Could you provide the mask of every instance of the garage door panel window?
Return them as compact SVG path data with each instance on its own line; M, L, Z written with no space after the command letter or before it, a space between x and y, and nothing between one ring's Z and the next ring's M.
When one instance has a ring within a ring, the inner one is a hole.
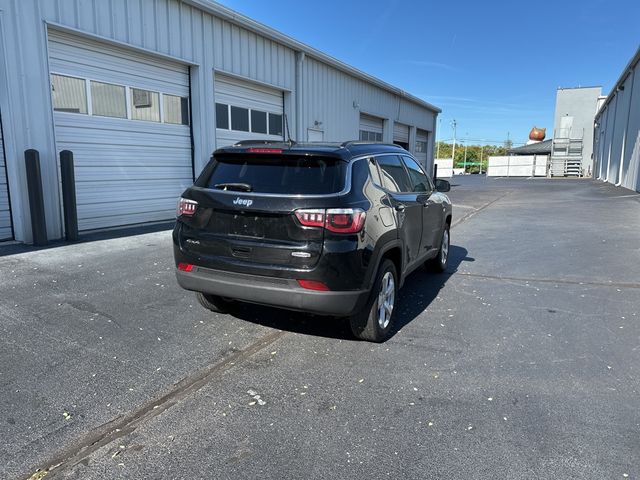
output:
M249 132L249 110L241 107L231 106L231 129L237 131L242 131Z
M216 110L216 124L217 128L222 129L228 130L230 125L229 122L229 107L227 104L217 103L215 104Z
M159 93L136 88L130 88L131 96L132 119L137 120L160 122L160 112Z
M363 141L378 142L382 142L382 133L364 130L360 130L360 140Z
M54 110L60 112L88 114L87 101L86 83L85 79L54 74L51 74L51 86L53 106Z
M267 133L267 113L262 111L252 110L251 113L251 132L265 134Z
M126 90L124 86L94 81L92 79L91 87L92 114L98 116L121 118L127 118L126 97Z
M282 136L283 130L283 116L278 114L220 103L216 103L216 128L226 130L246 132L250 132L258 134L266 134L278 136Z
M173 95L163 94L164 121L165 123L181 125L189 125L189 102L188 98Z
M279 114L269 113L269 135L275 135L282 136L283 132L283 116Z
M51 95L54 112L73 113L105 117L146 121L188 126L190 123L189 98L176 95L162 93L139 88L120 85L60 74L51 74ZM129 94L129 108L126 102ZM89 91L90 98L86 97Z
M427 151L427 142L423 141L416 141L415 148L415 152L418 153L426 153Z

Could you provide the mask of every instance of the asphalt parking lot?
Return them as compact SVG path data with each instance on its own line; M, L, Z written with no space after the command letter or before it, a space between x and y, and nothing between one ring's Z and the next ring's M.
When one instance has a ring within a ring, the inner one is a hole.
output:
M28 478L39 468L55 466L45 478L92 479L117 478L514 478L640 478L640 272L640 195L590 180L513 180L466 176L453 179L454 222L450 266L445 275L416 272L402 290L398 332L383 345L354 341L342 321L258 307L242 307L235 317L206 312L174 280L170 233L163 231L32 251L0 247L0 468L0 478Z

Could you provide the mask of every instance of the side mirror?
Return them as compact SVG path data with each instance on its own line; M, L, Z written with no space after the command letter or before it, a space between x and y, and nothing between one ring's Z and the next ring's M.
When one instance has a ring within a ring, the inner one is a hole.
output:
M435 186L437 191L440 192L448 192L451 190L451 186L449 182L449 181L442 179L436 179L435 182Z

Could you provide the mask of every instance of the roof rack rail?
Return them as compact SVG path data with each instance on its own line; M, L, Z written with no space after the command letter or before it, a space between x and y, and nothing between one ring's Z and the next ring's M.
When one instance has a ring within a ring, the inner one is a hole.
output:
M346 148L351 145L357 144L361 144L380 143L378 142L371 142L363 140L347 140L349 141L344 141L340 146L344 148Z
M343 142L340 146L346 148L351 145L358 144L373 144L389 146L393 147L402 148L402 147L398 145L393 143L379 142L374 142L363 140L351 140Z

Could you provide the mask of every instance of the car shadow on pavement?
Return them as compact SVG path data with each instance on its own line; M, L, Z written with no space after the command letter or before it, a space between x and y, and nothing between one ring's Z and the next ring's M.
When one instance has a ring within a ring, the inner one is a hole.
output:
M347 319L314 315L263 306L247 304L238 304L230 313L237 318L268 327L300 334L345 340L355 340L350 330ZM395 320L395 327L391 337L412 321L426 309L437 296L439 292L446 282L457 270L462 261L475 261L467 256L467 250L459 246L451 245L449 255L449 265L447 271L443 273L431 273L421 269L414 272L407 278L404 285L399 294L399 305Z
M82 232L77 241L71 242L63 240L50 240L46 246L36 246L28 244L12 242L0 243L0 257L46 250L51 250L52 255L56 253L55 249L65 247L90 243L104 240L125 239L129 237L172 230L175 224L175 220L147 224L143 224L107 229Z
M442 273L433 273L424 269L419 269L406 278L405 283L400 293L400 299L399 309L396 313L393 336L417 317L436 299L440 291L444 286L450 277L456 273L459 267L462 262L472 262L476 260L468 256L468 251L463 247L451 245L449 253L449 262L447 270Z

